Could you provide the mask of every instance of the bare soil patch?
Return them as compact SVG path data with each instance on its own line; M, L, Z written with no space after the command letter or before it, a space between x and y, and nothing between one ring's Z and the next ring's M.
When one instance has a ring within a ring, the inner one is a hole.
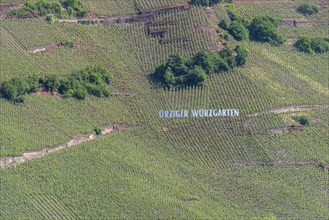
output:
M0 4L0 19L4 19L8 16L11 9L18 8L22 7L24 4L25 3L3 3L5 4Z
M209 20L216 20L218 23L220 20L220 18L216 12L212 7L204 7L203 10L204 10L206 15Z
M46 87L43 87L41 88L36 92L33 94L44 96L48 96L56 98L60 98L60 94L58 92L52 91L47 91Z
M15 166L28 160L34 159L46 156L49 154L57 152L67 148L81 144L95 139L96 138L96 134L94 132L92 133L78 136L74 137L66 142L57 146L43 149L41 150L24 152L22 156L14 157L0 157L0 168L5 168L13 166ZM101 130L101 135L104 135L109 134L113 132L122 131L129 129L140 127L141 126L131 126L123 124L114 125L110 124L110 125L102 127Z
M191 205L199 203L199 201L197 200L187 200L183 202L187 203L185 204Z

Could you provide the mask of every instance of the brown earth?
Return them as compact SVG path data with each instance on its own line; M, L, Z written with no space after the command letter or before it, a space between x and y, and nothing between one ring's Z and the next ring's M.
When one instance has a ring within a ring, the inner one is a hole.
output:
M95 133L93 131L93 133L77 136L71 139L64 143L54 147L42 149L42 150L24 152L22 156L14 157L0 157L0 168L5 168L13 166L15 166L28 160L34 159L46 156L49 154L57 152L67 148L81 144L95 139L96 137ZM140 126L132 126L121 124L115 125L111 125L110 123L110 125L102 127L101 130L101 135L104 135L112 133L112 132L121 131L138 127Z
M3 3L5 4L0 4L0 19L5 19L8 15L11 9L18 8L22 7L24 4L25 3Z

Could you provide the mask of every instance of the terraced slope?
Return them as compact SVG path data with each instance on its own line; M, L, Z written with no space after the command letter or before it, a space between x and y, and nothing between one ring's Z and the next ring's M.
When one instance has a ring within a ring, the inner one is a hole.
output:
M15 76L50 73L63 76L92 64L101 64L115 75L111 87L115 95L107 99L88 98L84 101L54 97L40 93L28 96L24 105L14 105L0 98L0 156L19 156L26 152L48 148L64 143L76 136L90 133L93 129L111 124L136 127L104 136L97 136L94 140L4 169L0 168L0 219L130 219L134 218L151 219L157 218L194 219L249 219L257 217L275 216L279 219L326 219L329 205L328 200L329 175L326 166L329 162L328 133L329 108L328 65L329 54L309 55L294 51L289 44L277 47L251 42L243 42L250 52L246 66L229 73L211 76L203 87L170 90L156 87L149 80L149 75L158 64L165 63L172 53L179 52L189 57L201 50L220 50L222 46L206 8L193 7L188 10L175 10L158 14L146 22L88 25L64 23L48 24L41 19L15 20L0 20L1 52L0 83ZM235 108L240 110L240 117L217 117L161 119L158 114L161 109L216 109ZM281 15L287 10L292 11L297 4L282 0L270 2L266 6L258 1L235 5L245 17L263 8ZM130 1L99 1L95 4L86 3L95 14L113 15L115 11L119 15L134 13L136 9ZM74 48L60 47L42 52L31 53L35 48L42 48L62 41L74 42ZM138 2L144 10L182 2L180 1ZM304 115L310 118L311 126L301 127L293 118L297 115ZM280 31L293 39L297 36L292 27L288 26ZM227 15L222 4L210 10L218 13L219 19ZM311 29L316 36L322 36L327 27ZM300 32L311 33L307 26L296 26ZM229 42L228 47L237 43Z

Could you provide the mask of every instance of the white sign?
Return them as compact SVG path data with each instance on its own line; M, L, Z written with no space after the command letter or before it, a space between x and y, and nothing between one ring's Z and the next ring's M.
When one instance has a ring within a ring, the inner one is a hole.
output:
M159 113L159 117L162 118L178 118L197 117L234 117L239 116L239 109L197 109L193 110L160 110Z

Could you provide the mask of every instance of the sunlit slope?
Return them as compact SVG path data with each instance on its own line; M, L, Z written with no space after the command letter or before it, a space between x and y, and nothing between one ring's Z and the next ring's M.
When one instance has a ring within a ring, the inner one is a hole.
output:
M23 164L16 168L1 170L2 179L1 204L2 209L1 218L66 218L118 218L174 218L249 219L256 216L264 216L271 213L280 218L325 218L328 211L327 190L327 182L328 174L322 169L312 165L307 166L289 166L285 165L263 166L236 164L232 163L229 169L221 169L219 165L225 158L209 157L211 146L207 140L202 144L198 135L198 142L182 144L183 140L166 140L167 135L159 134L150 129L128 131L103 137L93 142L81 145L50 156ZM217 149L226 141L231 142L233 138L216 144ZM227 152L232 150L235 144L231 143L231 148L226 148ZM200 144L200 149L196 150L196 144ZM215 148L211 155L215 153Z
M26 151L40 149L62 143L76 135L91 132L94 128L110 124L123 124L131 127L124 131L117 131L105 136L97 136L95 140L6 169L0 169L0 219L137 219L248 219L273 215L280 219L326 219L328 211L328 170L321 168L319 164L329 164L328 132L329 108L324 106L282 113L271 112L278 108L302 104L321 105L329 103L328 79L328 53L320 55L309 55L294 51L289 44L279 47L249 42L244 42L249 51L249 57L246 65L229 73L211 76L203 87L169 90L156 87L149 81L149 75L158 64L165 63L170 54L177 52L190 56L203 49L217 50L219 42L216 35L211 31L203 9L196 7L188 11L170 12L157 16L149 30L166 30L165 42L158 36L149 36L147 27L142 24L120 24L111 26L95 25L79 25L60 23L52 25L37 19L0 21L1 50L0 81L32 74L46 74L67 75L90 64L102 64L115 75L111 87L116 95L107 99L88 98L84 101L56 97L33 95L26 97L25 105L15 105L0 99L0 142L1 156L20 155ZM160 119L159 110L224 109L239 109L239 117ZM52 44L61 41L71 41L80 46L70 49L61 47L47 53L29 53L30 48ZM303 127L303 131L282 132L286 126L297 123L292 117L298 115L307 115L312 125ZM111 1L97 1L96 8L107 10ZM119 12L123 14L133 10L132 5L128 5ZM172 1L155 1L154 6L165 4ZM316 36L321 36L322 29L313 29ZM292 29L288 28L287 37L294 37ZM109 12L117 10L115 4ZM119 1L124 4L130 1Z

